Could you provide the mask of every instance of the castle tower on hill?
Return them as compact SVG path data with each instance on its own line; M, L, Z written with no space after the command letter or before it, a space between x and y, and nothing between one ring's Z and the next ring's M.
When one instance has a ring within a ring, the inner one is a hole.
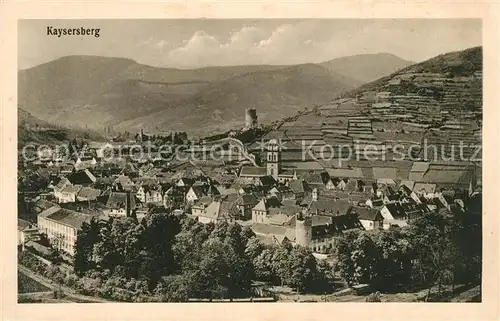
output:
M281 170L280 148L277 140L275 139L271 139L267 144L267 165L266 163L267 170L267 174L268 176L272 176L275 180L278 180L278 177Z
M245 129L254 129L258 127L258 119L256 109L252 108L250 108L245 110Z

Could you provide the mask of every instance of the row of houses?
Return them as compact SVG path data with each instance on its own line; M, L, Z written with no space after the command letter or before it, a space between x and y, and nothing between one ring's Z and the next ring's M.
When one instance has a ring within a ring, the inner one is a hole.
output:
M98 165L94 168L76 169L65 175L48 173L52 180L49 186L52 190L51 199L38 199L35 203L38 215L38 229L49 236L57 248L71 255L77 232L83 223L95 217L135 217L139 220L149 215L154 207L164 207L179 213L187 213L202 223L228 221L251 226L257 236L270 243L282 242L285 238L294 243L308 247L317 252L326 252L334 246L338 237L351 230L387 228L393 225L404 225L426 212L446 208L463 208L474 187L474 173L467 164L416 162L402 176L399 168L381 169L373 165L370 169L372 177L365 177L366 171L355 168L327 168L318 162L313 167L293 168L283 168L282 155L278 142L274 140L267 144L266 166L260 167L222 168L209 174L195 165L188 164L173 170L150 163L140 165L127 163L109 166ZM456 190L468 190L468 194L452 193ZM451 179L442 173L452 173Z

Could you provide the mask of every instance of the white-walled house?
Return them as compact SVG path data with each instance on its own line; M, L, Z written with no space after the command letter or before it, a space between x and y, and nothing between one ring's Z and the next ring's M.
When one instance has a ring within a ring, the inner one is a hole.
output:
M89 222L94 216L54 206L40 213L37 218L38 219L37 223L40 233L45 233L53 246L57 249L70 255L74 255L74 246L76 242L78 230L79 230L84 222Z
M369 230L378 229L383 227L383 221L384 219L382 215L379 210L370 208L362 207L356 207L352 209L358 216L359 221L363 226L365 230Z

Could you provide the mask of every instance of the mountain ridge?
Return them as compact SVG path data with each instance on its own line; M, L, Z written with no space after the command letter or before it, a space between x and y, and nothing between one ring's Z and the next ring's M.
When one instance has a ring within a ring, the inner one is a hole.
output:
M320 65L332 71L342 74L349 74L351 78L355 79L360 82L364 83L376 80L390 73L416 63L414 62L405 60L393 54L387 53L379 53L375 54L362 54L337 58L320 63Z
M363 91L375 90L383 84L399 74L412 72L415 73L423 72L448 73L449 76L458 75L469 75L476 71L482 70L482 46L477 46L466 49L454 51L441 54L421 62L403 68L374 81L362 85L348 93L348 95L353 96Z
M192 69L159 68L140 64L131 59L73 55L60 58L19 72L19 108L26 110L39 119L71 126L86 124L96 131L110 126L122 130L136 130L146 127L150 129L201 132L212 132L243 124L245 108L257 108L260 117L267 122L294 115L298 110L328 101L342 92L353 89L361 84L358 80L321 65L312 63L280 66L262 65L211 67Z

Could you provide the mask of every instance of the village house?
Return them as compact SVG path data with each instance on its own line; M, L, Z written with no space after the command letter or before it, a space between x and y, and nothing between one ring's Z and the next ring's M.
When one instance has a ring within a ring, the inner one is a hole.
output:
M78 192L76 200L79 201L92 201L96 200L100 196L102 191L98 189L96 189L89 187L82 187Z
M415 183L413 190L413 191L417 196L422 197L428 198L432 198L436 196L436 184L420 183Z
M76 171L67 177L68 179L73 185L90 186L97 182L97 178L87 169L83 169L85 170Z
M362 230L363 227L355 215L349 214L350 215L334 216L333 217L327 216L312 216L312 226L311 230L312 234L311 240L308 247L314 252L319 253L327 253L335 247L339 238L342 238L344 233L348 231L358 230Z
M352 207L351 202L347 199L341 199L333 197L321 196L320 197L319 192L316 188L312 190L311 198L302 201L301 205L304 209L304 212L310 215L342 216L350 214Z
M263 188L265 190L269 190L273 187L277 185L277 181L271 176L265 175L267 176L258 177L253 179L252 182L253 185Z
M270 198L265 198L260 200L252 209L252 221L255 222L259 222L263 223L267 221L267 217L269 216L271 207L272 208L277 208L281 206L282 206L282 204L277 197L268 197Z
M120 192L112 191L109 196L105 204L105 210L104 208L103 213L111 217L127 217L131 216L135 210L136 206L136 202L135 197L132 193L128 192Z
M243 220L248 220L252 219L252 209L257 205L259 201L258 200L254 195L250 194L236 194L238 195L238 199L236 201L236 205L238 206L240 215L239 218Z
M77 157L77 159L75 161L75 169L79 170L82 169L95 167L96 163L97 165L97 160L92 156L94 155L87 154Z
M145 218L151 213L153 209L152 207L143 206L141 207L136 208L135 212L135 216L138 221L140 222Z
M280 216L285 216L289 217L293 216L297 214L301 214L303 210L301 206L297 204L294 200L283 200L279 206L277 207L273 207L269 208L268 215L268 219L272 221L274 219L275 219Z
M262 167L243 166L240 171L239 175L238 176L240 182L245 183L253 183L254 179L259 178L265 176L267 176L267 172L266 168Z
M71 164L62 164L59 168L59 176L63 177L66 176L71 175L75 170L74 166Z
M164 207L168 208L172 206L178 206L183 203L185 202L185 196L187 192L186 188L181 186L175 185L174 185L165 191L165 192L163 196L163 203Z
M296 197L292 190L289 186L283 185L278 185L269 190L268 195L277 197L280 201L287 200L294 200L297 198Z
M252 229L256 236L264 242L270 244L282 244L285 239L289 240L293 244L297 244L305 247L316 253L327 253L334 248L339 237L342 237L343 233L350 230L362 230L363 227L355 215L331 216L316 215L312 216L304 216L300 213L292 216L280 215L280 220L272 220L264 223L255 221L252 225Z
M281 171L278 176L278 182L282 184L285 184L290 181L298 178L297 173L296 171L292 170L287 170L285 169Z
M220 195L225 195L236 194L240 192L236 189L229 186L219 185L217 185L215 186L218 191Z
M398 192L405 197L410 199L416 203L418 204L421 203L420 199L416 193L412 190L415 184L416 183L407 181L408 182L401 182L399 188L398 187Z
M384 220L383 224L383 228L386 229L393 225L401 226L405 226L412 221L426 213L430 212L432 210L425 204L418 204L414 202L409 202L405 203L392 203L386 204L379 210Z
M125 177L131 178L138 177L139 175L139 170L136 165L137 164L131 163L127 163L119 165L115 163L112 163L118 168L120 168L120 171L119 175L122 176L127 176Z
M308 183L302 179L297 179L288 182L288 185L293 193L294 193L296 201L297 200L301 200L305 198L305 197L309 197L312 190Z
M238 196L237 194L233 194L234 195L220 196L215 198L207 197L202 197L196 204L192 206L191 211L193 216L197 217L199 222L204 224L213 223L217 223L222 221L233 222L240 214L239 209L237 204Z
M54 196L57 200L58 203L72 203L77 201L77 196L80 191L82 187L81 185L66 185L63 189L59 190L54 190Z
M379 211L383 218L383 228L386 229L390 228L392 226L407 226L407 217L405 212L401 204L397 203L392 203L383 205Z
M157 203L161 204L163 201L163 195L162 190L160 185L152 186L147 185L143 185L139 187L137 191L136 196L140 202L145 204L150 203Z
M49 180L53 180L58 178L60 172L60 168L58 166L54 166L52 167L38 168L36 171L37 174L41 177L43 177Z
M207 196L202 196L191 208L191 214L196 217L197 217L204 213L208 205L210 205L213 201L213 199L212 198Z
M40 232L46 234L53 247L69 255L73 256L75 252L74 248L77 238L77 234L84 222L90 222L92 218L97 216L90 215L62 208L58 206L54 206L44 211L38 215L37 225Z
M24 246L27 242L32 240L36 240L39 238L39 234L38 229L35 225L25 220L19 219L18 217L18 223L17 227L18 233L18 245Z
M127 176L125 175L119 175L115 180L113 184L113 186L115 186L119 188L121 190L129 190L135 186L134 182Z
M380 208L385 204L382 196L375 196L377 195L373 196L367 200L366 200L365 204L371 208Z
M182 177L174 184L179 187L189 188L190 187L194 184L196 180L194 178Z
M54 193L54 194L61 191L67 186L72 185L70 181L67 178L63 177L58 180L54 181L51 181L49 184L49 188L52 188Z
M311 188L318 188L322 189L331 190L335 189L336 187L334 183L327 172L325 171L321 171L323 172L312 172L302 175L301 174L301 178L305 180ZM339 183L341 182L337 182L337 184ZM341 186L344 187L345 189L345 186Z
M186 202L190 203L194 202L198 200L204 196L207 196L212 197L220 195L219 191L215 186L211 185L203 185L199 184L197 185L192 185L187 192L185 197L186 201Z
M371 230L376 229L383 228L383 221L384 219L382 215L379 210L374 209L365 207L354 207L353 212L358 215L358 219L363 226L365 230Z

